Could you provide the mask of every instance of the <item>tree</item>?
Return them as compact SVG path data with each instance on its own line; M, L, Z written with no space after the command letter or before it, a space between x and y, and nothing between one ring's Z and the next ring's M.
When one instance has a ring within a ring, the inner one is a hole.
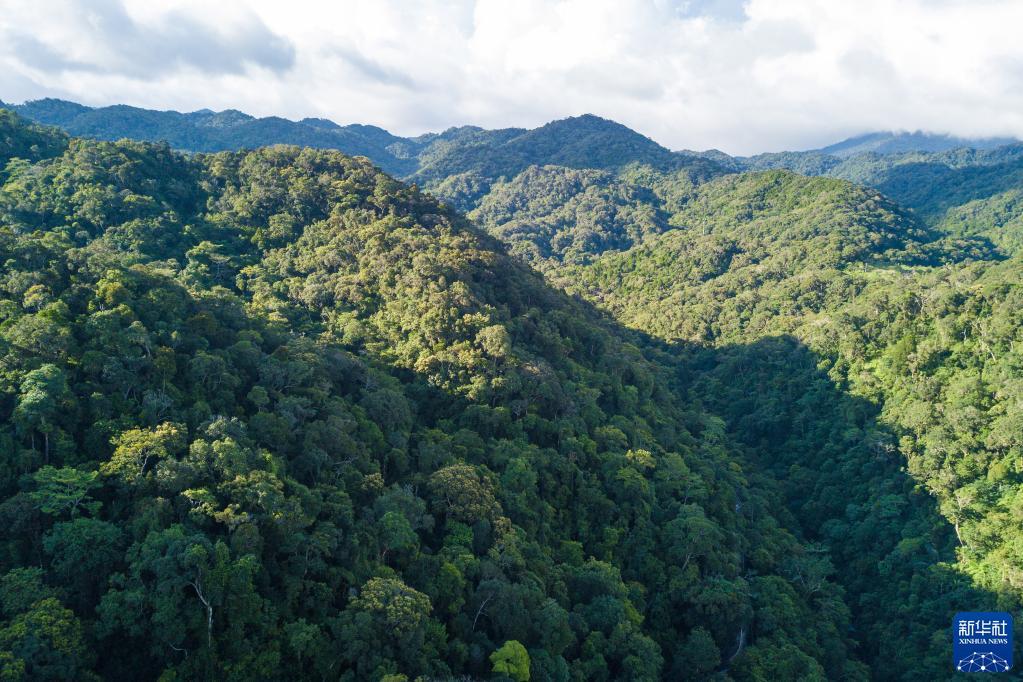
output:
M399 580L387 578L373 578L367 581L351 604L351 608L355 611L372 615L379 626L381 635L400 636L418 628L429 615L431 608L429 597L407 586Z
M379 521L382 550L382 559L389 551L400 551L414 546L418 538L406 517L401 512L387 511Z
M52 559L52 567L63 583L70 587L69 591L74 597L81 612L87 611L89 606L94 606L100 590L105 586L107 577L117 566L123 556L123 533L116 525L93 518L76 518L71 521L58 523L43 537L43 548Z
M43 434L43 443L44 461L48 463L50 452L50 438L58 428L59 417L66 408L71 396L64 372L54 364L45 364L40 367L27 373L21 383L20 392L13 416L15 422L22 431L30 435L33 449L35 449L35 433Z
M481 520L491 520L500 513L500 507L494 495L493 488L489 478L484 476L473 466L466 464L455 464L436 471L429 479L429 487L434 496L435 506L452 518L471 524Z
M507 676L518 682L527 682L530 678L530 659L526 648L519 642L515 640L509 640L497 650L490 655L493 672Z
M200 532L188 532L179 524L168 529L152 533L128 551L128 575L116 578L116 587L103 596L98 610L104 632L148 639L152 656L168 664L176 660L175 651L191 651L190 665L201 667L215 662L217 654L235 656L250 644L236 639L233 634L250 628L252 638L259 637L262 601L256 594L252 581L259 565L252 556L232 557L229 547L222 541L214 542ZM247 656L237 660L240 664Z
M705 679L721 662L720 652L712 636L708 630L702 627L696 627L688 635L681 646L676 650L672 670L672 676L681 680L698 680Z
M441 641L443 628L437 628L429 616L432 608L429 596L408 586L398 578L371 578L362 587L343 613L340 620L340 638L345 643L344 656L360 677L379 677L400 671L415 674L424 674L437 662L430 660L431 651L436 653Z
M17 568L10 571L0 577L0 608L5 616L9 619L20 613L27 611L34 603L41 599L55 596L55 591L43 583L43 569L36 567L29 568Z
M133 483L145 476L158 461L175 455L185 447L186 432L183 425L166 422L153 429L131 429L115 437L112 442L116 446L111 459L101 465L100 470L108 476L115 476L128 483Z
M39 469L32 475L37 489L30 494L32 499L44 513L55 516L69 512L72 518L76 517L82 509L91 515L95 515L101 507L101 502L91 500L90 492L100 486L99 473L95 471L84 471L69 467L56 468L48 465Z
M63 607L55 597L45 597L36 602L27 610L17 615L4 627L0 628L0 664L8 653L7 663L3 663L3 670L16 669L22 679L58 679L67 680L96 678L87 672L94 656L87 647L81 624L71 611Z
M712 520L707 518L702 509L696 505L683 505L677 517L665 525L665 539L668 546L669 557L676 563L681 571L685 571L693 559L707 555L719 547L723 540L723 536L720 530Z

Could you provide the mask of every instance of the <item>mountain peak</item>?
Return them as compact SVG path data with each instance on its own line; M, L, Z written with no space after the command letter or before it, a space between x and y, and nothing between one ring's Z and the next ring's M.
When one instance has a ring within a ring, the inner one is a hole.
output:
M341 126L333 121L328 119L315 117L307 117L300 120L299 123L322 129L335 130L340 128Z

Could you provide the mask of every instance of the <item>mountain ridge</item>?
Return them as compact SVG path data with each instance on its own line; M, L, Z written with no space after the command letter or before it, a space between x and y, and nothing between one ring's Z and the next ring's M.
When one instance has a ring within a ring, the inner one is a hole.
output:
M830 145L805 151L815 152L845 158L866 151L884 154L914 151L923 152L937 152L960 148L983 149L991 149L1020 142L1019 138L1005 137L961 137L947 134L918 131L878 131L854 136Z
M121 104L92 107L52 97L15 104L0 103L35 122L60 127L70 134L112 140L122 137L151 141L165 141L181 151L222 151L281 143L320 148L336 148L348 154L367 156L386 172L419 181L436 181L439 175L450 174L450 165L438 164L436 145L499 147L510 144L513 150L503 149L501 153L522 156L514 171L537 162L536 155L547 154L540 164L580 166L558 162L569 150L554 150L549 141L569 132L578 142L605 143L603 162L591 147L586 167L604 168L622 164L613 151L625 152L628 160L663 165L681 157L703 158L732 171L759 170L782 167L808 174L827 174L845 161L864 154L891 154L943 152L960 149L989 150L1021 142L1011 137L972 138L921 131L875 131L852 136L824 147L736 156L717 150L672 150L622 124L589 113L555 120L536 128L486 129L473 125L453 126L443 131L403 137L378 126L365 124L340 124L327 118L307 117L296 121L276 116L258 118L232 108L217 112L205 108L190 112L155 110Z

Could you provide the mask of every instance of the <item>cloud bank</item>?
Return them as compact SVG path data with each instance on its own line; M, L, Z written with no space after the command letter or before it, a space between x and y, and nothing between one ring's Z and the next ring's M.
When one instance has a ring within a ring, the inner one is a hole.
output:
M615 119L675 149L719 148L734 154L815 147L852 134L877 129L921 129L967 136L1023 135L1023 42L1018 39L1023 7L1018 0L609 0L392 0L319 2L266 0L226 3L174 0L156 3L143 0L5 0L0 19L0 99L13 102L53 95L93 105L124 103L159 109L237 108L256 115L310 116L376 124L405 135L465 124L531 127L553 119L588 112Z

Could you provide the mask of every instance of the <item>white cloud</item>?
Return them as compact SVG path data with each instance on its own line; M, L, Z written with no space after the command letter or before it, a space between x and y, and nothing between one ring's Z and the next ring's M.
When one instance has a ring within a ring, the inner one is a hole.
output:
M1023 3L1016 0L748 0L397 0L317 2L299 0L211 3L206 0L132 1L4 0L0 20L0 99L12 101L51 95L98 105L123 102L153 108L238 108L257 115L318 116L341 122L371 122L405 135L470 123L489 127L534 126L555 118L589 112L618 120L673 148L719 148L735 153L818 146L846 135L876 129L925 129L965 135L1023 135L1023 43L1017 36L1023 21Z

